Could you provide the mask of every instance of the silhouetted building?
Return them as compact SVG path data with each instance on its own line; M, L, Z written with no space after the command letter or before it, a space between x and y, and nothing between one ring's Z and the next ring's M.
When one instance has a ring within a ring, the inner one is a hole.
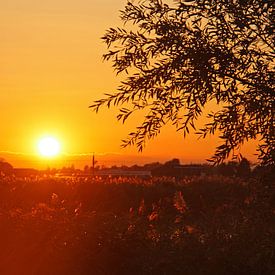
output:
M17 168L13 169L13 174L17 177L25 177L36 176L40 174L40 172L38 170L30 168Z
M133 170L115 169L102 169L100 170L95 172L95 175L98 176L105 176L122 177L151 177L151 173L150 171L142 170Z
M198 176L207 174L210 170L209 166L197 164L198 165L181 165L179 161L177 159L173 159L173 160L166 162L165 164L158 167L152 170L152 176L162 176L177 177L194 176Z

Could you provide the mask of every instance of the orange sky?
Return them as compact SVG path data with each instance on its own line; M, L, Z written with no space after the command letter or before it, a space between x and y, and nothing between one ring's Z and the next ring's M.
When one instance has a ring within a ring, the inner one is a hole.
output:
M180 158L184 162L202 162L211 155L217 142L216 138L199 141L193 135L185 139L170 126L166 127L158 138L148 144L143 154L138 154L136 148L120 149L120 142L135 125L136 119L122 125L116 121L115 110L103 110L97 115L87 108L94 100L100 98L104 92L113 92L119 82L111 67L111 63L102 63L102 55L106 49L100 38L108 27L113 27L119 25L119 9L123 8L127 0L80 0L76 1L68 0L49 0L45 1L29 0L10 0L0 2L0 31L1 35L0 52L0 105L1 125L0 148L1 155L15 166L41 167L54 164L48 160L44 162L37 154L37 141L45 134L54 136L60 140L63 154L67 154L59 158L58 166L74 162L76 166L81 166L86 162L88 153L94 152L102 157L102 164L110 164L114 162L121 164L158 160L164 161L174 157ZM253 155L255 147L251 144L243 149L242 154L255 161Z

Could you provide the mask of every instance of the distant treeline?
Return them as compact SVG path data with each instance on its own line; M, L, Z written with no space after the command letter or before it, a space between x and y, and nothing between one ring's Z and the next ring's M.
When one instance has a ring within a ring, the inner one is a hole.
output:
M264 166L252 166L250 162L245 158L243 158L238 161L231 161L214 166L207 164L181 164L179 159L175 158L164 163L157 162L149 163L144 165L122 166L117 166L107 167L98 165L94 167L86 165L83 169L76 169L73 165L59 169L54 168L43 170L38 170L30 168L15 168L10 164L2 160L0 162L0 175L5 176L10 176L12 175L21 177L41 175L66 175L70 176L75 175L101 175L103 171L107 175L114 176L118 175L125 176L129 175L129 171L137 172L137 175L142 175L142 172L147 175L155 176L159 177L163 176L181 178L187 176L221 175L226 176L246 177L268 175L270 176L275 175L275 170L274 166L262 167Z

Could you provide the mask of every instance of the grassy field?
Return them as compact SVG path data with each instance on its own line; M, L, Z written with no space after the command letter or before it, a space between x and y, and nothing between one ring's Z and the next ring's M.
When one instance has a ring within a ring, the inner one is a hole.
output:
M131 179L123 178L119 179L57 178L28 178L22 179L1 177L0 182L0 274L184 274L275 274L275 197L274 182L257 179L244 179L215 176L186 178L176 182L173 178Z

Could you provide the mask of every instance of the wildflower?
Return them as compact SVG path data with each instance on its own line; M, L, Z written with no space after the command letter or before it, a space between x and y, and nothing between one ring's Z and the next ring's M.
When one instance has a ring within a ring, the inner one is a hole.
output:
M56 206L58 204L59 200L59 198L57 194L56 193L52 193L51 200L51 204Z
M174 207L181 213L185 213L187 209L187 207L186 203L184 199L181 191L179 191L175 193L174 198Z
M139 216L140 215L143 215L145 212L145 204L144 199L143 199L140 204L138 211Z
M159 220L158 219L159 217L158 212L154 211L149 215L148 214L148 218L150 222L153 221Z

